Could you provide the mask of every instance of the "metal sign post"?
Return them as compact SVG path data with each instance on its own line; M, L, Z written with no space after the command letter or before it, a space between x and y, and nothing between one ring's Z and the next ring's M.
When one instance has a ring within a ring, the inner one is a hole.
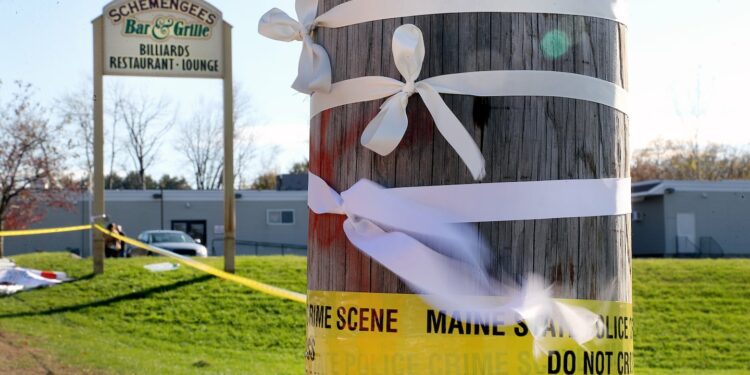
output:
M103 224L105 211L104 188L103 75L199 78L223 79L225 166L223 180L225 196L225 243L224 248L225 270L233 273L235 269L235 202L233 164L233 148L234 132L231 33L232 26L223 21L221 12L203 0L195 0L148 2L132 0L114 0L104 7L103 15L93 20L94 48L94 144L93 213L97 224ZM104 273L104 237L97 231L93 231L93 249L94 273L99 274Z

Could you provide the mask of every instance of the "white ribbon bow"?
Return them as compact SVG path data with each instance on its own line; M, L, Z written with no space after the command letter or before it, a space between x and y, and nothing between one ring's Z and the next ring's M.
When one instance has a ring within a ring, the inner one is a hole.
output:
M407 258L418 262L414 264L432 265L447 272L468 267L474 269L468 272L460 280L474 280L481 263L480 248L476 235L470 234L468 227L457 224L451 214L401 197L369 180L362 180L340 195L332 189L318 176L310 173L308 188L308 204L311 210L318 214L336 214L349 216L344 225L344 231L353 244L369 255L400 275L409 275L406 271L412 267ZM404 279L420 290L430 291L435 286L439 286L439 291L452 290L461 283L454 280L448 282L431 271L428 273L403 277ZM413 237L417 237L434 248L428 247ZM466 241L471 237L475 239Z
M292 86L297 91L308 94L315 92L330 92L332 78L330 61L326 51L322 46L315 44L312 38L312 33L316 25L315 20L317 12L318 0L296 0L296 12L300 21L295 20L278 8L274 8L263 15L259 23L258 30L260 34L272 39L282 41L303 41L303 48L298 67L298 75Z
M491 280L484 268L484 247L472 227L455 224L458 220L447 213L402 197L368 180L362 180L340 195L312 172L309 176L308 192L310 209L317 214L336 214L349 216L344 223L344 232L351 243L371 258L387 268L408 284L431 304L442 311L467 311L481 313L504 313L519 321L525 321L535 338L542 335L551 317L555 318L580 345L595 337L597 316L588 310L563 304L552 299L548 288L536 279L530 278L523 288L504 288ZM508 302L503 304L477 302L476 296L494 296L499 292L510 295Z
M368 125L361 137L361 141L364 146L383 156L390 154L398 145L405 134L408 124L406 111L409 97L416 93L420 95L435 122L436 127L465 163L476 180L481 180L485 175L485 161L480 149L461 123L447 106L433 86L426 81L415 82L420 75L425 54L425 50L422 32L417 26L406 24L396 29L392 43L392 49L396 66L406 81L404 82L384 77L366 77L366 85L371 86L374 92L390 92L392 96L381 106L381 111Z

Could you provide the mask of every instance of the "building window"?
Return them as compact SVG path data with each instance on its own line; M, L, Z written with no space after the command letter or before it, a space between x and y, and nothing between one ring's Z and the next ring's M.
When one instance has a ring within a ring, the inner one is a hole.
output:
M291 209L286 210L267 210L267 225L293 225L295 222L295 211Z
M171 224L172 230L182 231L187 234L191 237L196 240L200 240L200 243L205 245L207 240L207 235L206 231L207 225L205 220L173 220Z

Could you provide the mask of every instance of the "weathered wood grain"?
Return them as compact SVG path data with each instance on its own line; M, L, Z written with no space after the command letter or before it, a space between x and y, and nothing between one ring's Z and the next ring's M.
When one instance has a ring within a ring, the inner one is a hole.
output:
M467 13L410 17L372 22L336 29L319 29L315 38L331 55L334 81L372 75L401 79L391 56L391 41L394 30L403 23L413 23L420 27L425 37L426 55L421 78L451 73L490 70L546 70L577 73L606 80L627 88L626 27L611 21L584 17L536 14ZM628 117L604 105L562 98L530 97L481 98L453 95L442 96L480 146L487 161L487 182L499 182L628 177ZM631 257L629 216L486 223L477 225L478 231L492 247L490 272L508 282L520 282L527 274L536 273L553 285L556 297L631 301ZM376 115L383 100L344 106L326 111L313 119L311 125L311 170L341 192L364 177L388 187L438 185L474 182L455 152L434 127L433 120L417 95L411 97L408 111L409 129L397 150L384 158L359 145L359 137L369 121ZM377 263L364 256L347 242L341 227L344 217L310 214L308 289L400 293L410 292L400 280ZM570 38L569 50L557 58L547 57L540 45L546 34L557 29ZM318 12L323 12L345 1L341 0L321 0Z

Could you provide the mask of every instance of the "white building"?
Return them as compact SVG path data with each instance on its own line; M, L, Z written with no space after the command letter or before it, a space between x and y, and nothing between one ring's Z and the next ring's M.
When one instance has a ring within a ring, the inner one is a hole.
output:
M206 245L210 255L223 255L223 191L170 191L151 190L133 191L109 191L105 192L106 210L109 220L121 225L128 236L135 238L141 231L157 229L171 229L182 230ZM307 191L238 191L236 202L238 254L274 254L284 253L305 254L308 222ZM59 234L5 238L6 255L13 255L37 251L72 251L88 257L91 253L90 232L73 232ZM32 228L47 228L88 224L90 220L90 199L88 194L81 194L72 210L51 209L41 222L35 224Z
M646 181L633 184L632 191L633 213L633 256L674 257L750 257L750 181L668 181Z

